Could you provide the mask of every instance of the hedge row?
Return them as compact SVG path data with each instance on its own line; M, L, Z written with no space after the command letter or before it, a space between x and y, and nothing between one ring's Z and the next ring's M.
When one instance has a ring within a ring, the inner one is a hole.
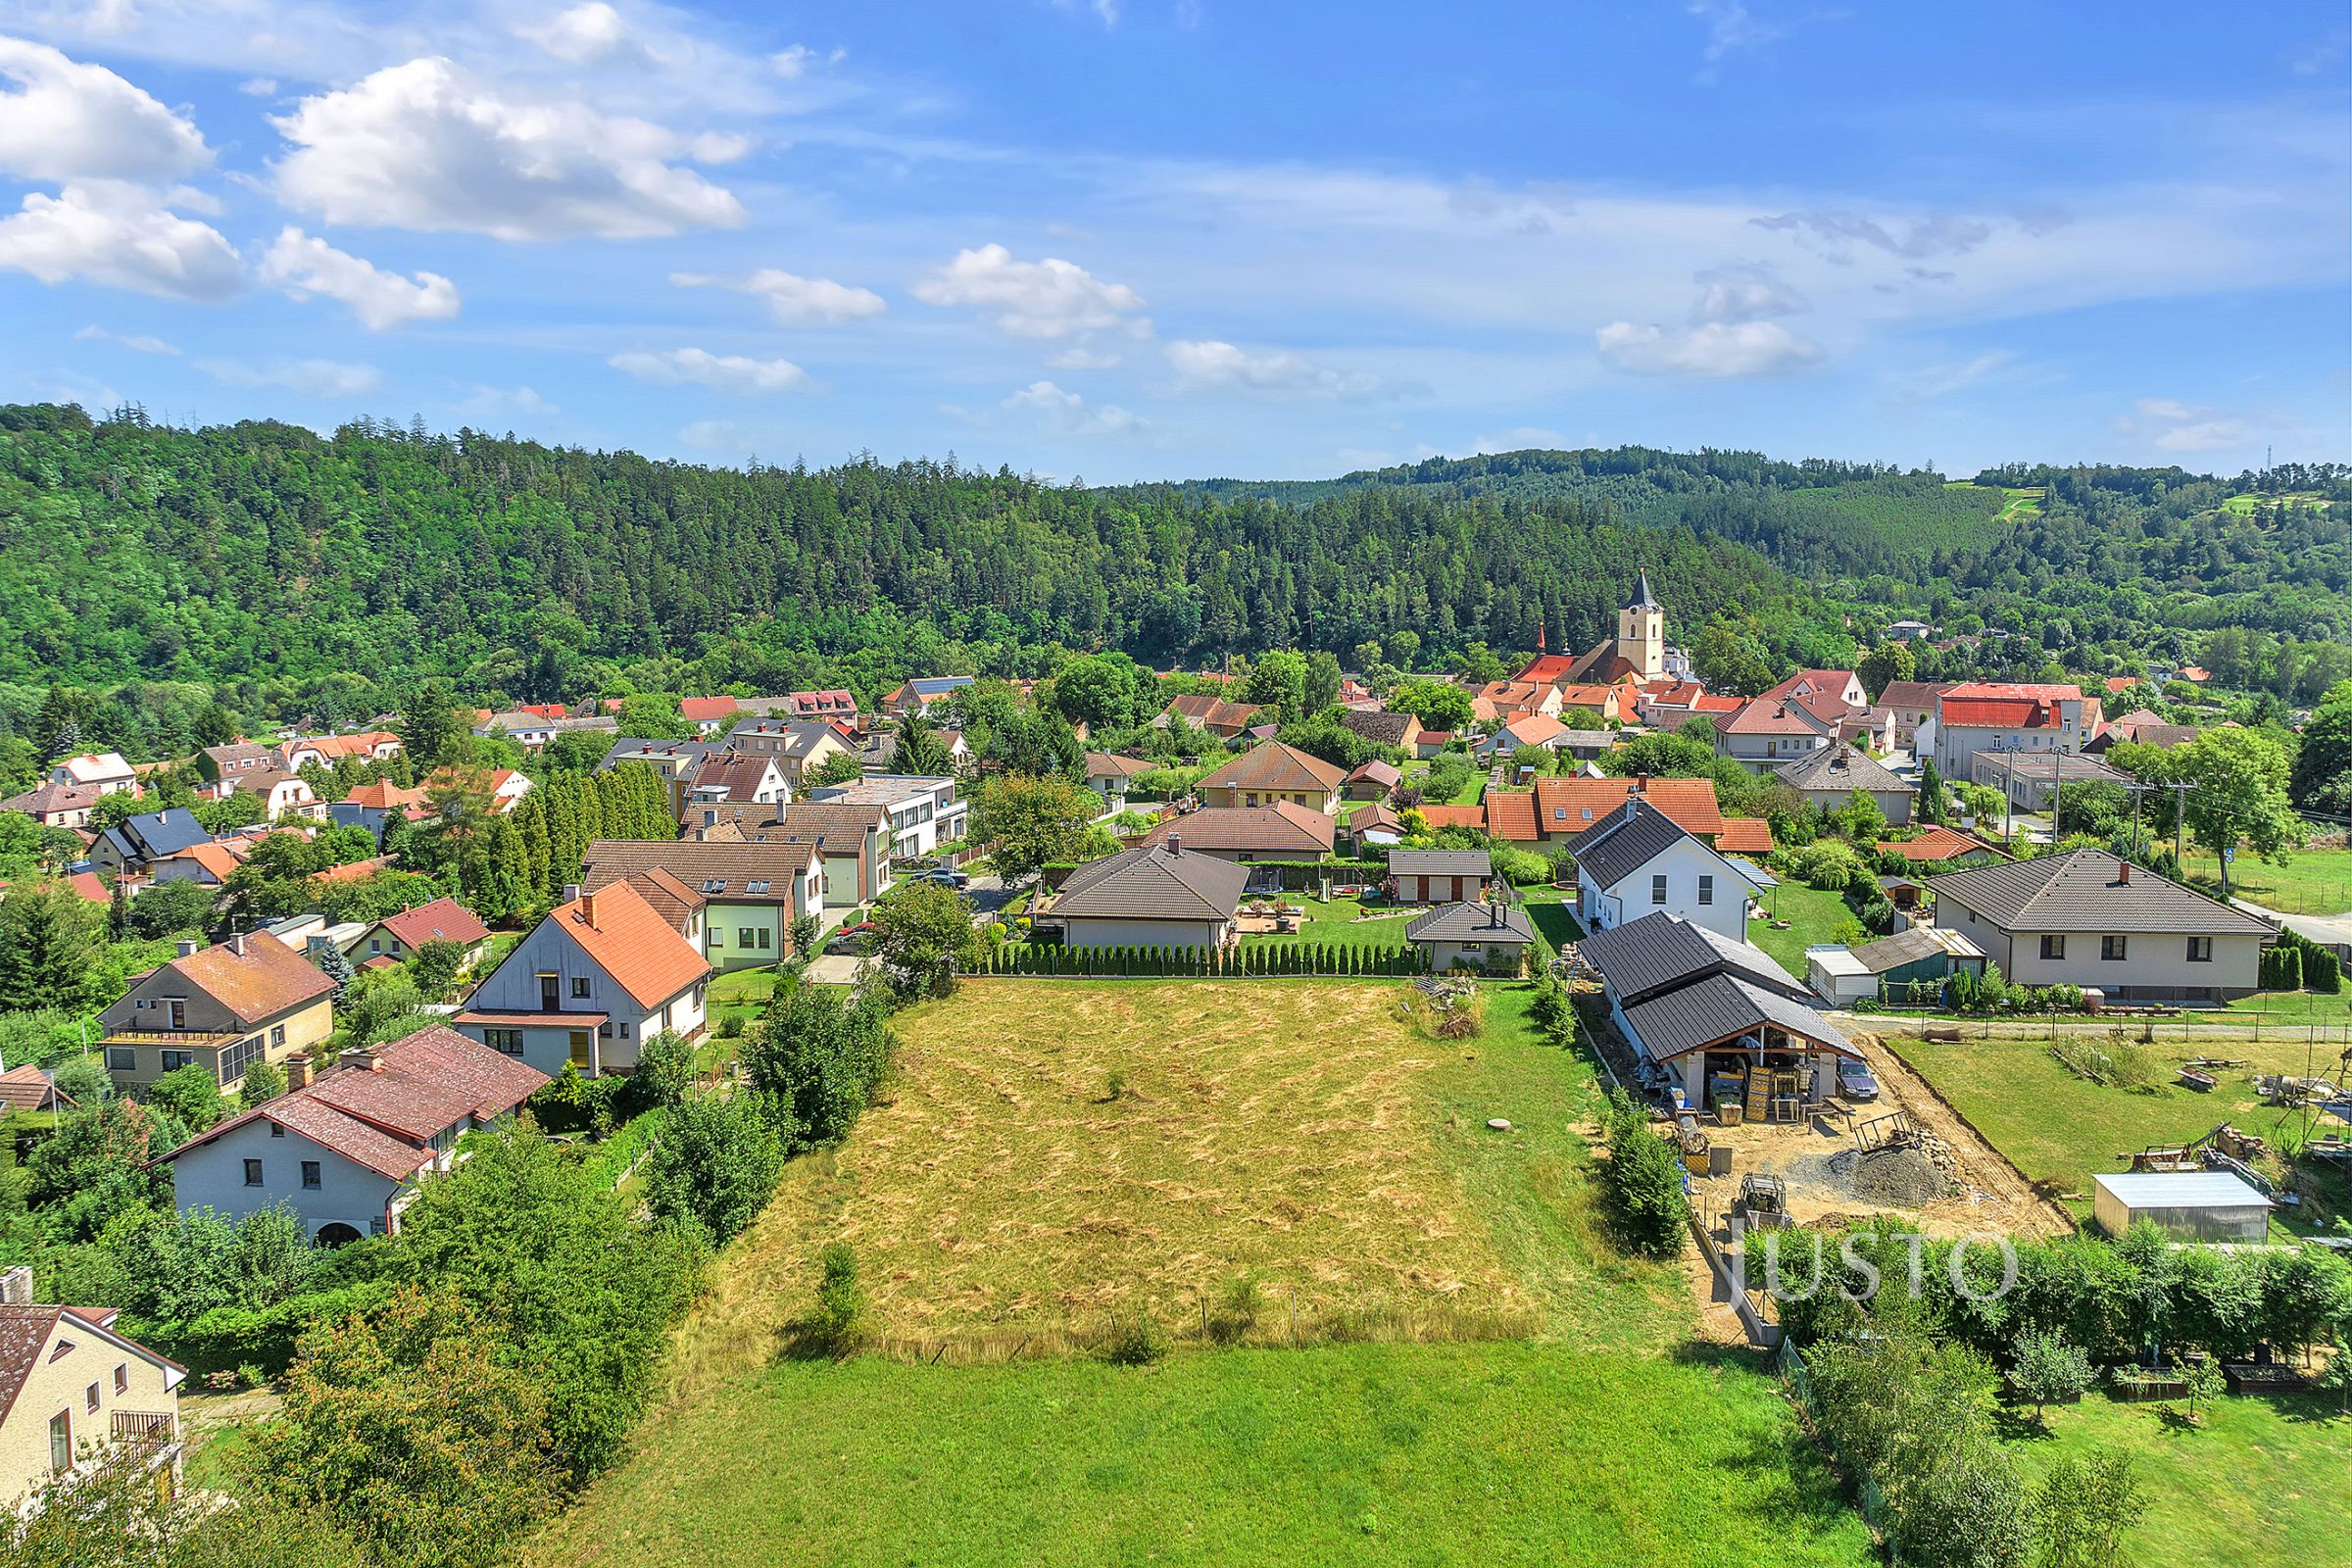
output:
M2341 989L2341 962L2332 949L2315 943L2289 928L2280 930L2277 946L2265 952L2258 983L2265 990L2286 990L2307 989L2315 993L2337 994Z
M1076 947L1030 943L1004 944L994 951L980 972L1001 974L1137 977L1327 975L1403 976L1422 973L1426 967L1422 951L1414 948L1381 948L1349 943L1297 941L1249 944L1223 950L1170 947Z

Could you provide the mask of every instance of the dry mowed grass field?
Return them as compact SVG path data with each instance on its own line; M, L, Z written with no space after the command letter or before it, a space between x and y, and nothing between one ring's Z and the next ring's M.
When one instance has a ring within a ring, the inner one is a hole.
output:
M904 1013L897 1077L843 1151L796 1169L750 1244L807 1257L822 1240L844 1239L858 1250L877 1335L919 1342L1097 1334L1141 1311L1181 1330L1248 1276L1259 1287L1262 1318L1319 1323L1345 1312L1517 1313L1529 1308L1526 1288L1495 1251L1439 1140L1438 1076L1465 1048L1423 1039L1390 1016L1396 986L1317 983L1235 991L1189 982L1092 984L968 981L957 999Z

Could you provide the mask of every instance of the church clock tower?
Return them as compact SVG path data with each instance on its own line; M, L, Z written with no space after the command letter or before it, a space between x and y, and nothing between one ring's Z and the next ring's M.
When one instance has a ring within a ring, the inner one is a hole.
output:
M1664 673L1664 649L1663 611L1654 598L1644 570L1641 572L1632 598L1620 612L1618 622L1618 652L1644 681L1662 677Z

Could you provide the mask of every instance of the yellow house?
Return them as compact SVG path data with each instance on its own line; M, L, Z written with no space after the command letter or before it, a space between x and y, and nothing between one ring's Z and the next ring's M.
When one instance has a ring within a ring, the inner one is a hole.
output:
M31 1270L20 1266L0 1275L0 1499L20 1513L42 1486L56 1475L86 1471L112 1452L178 1481L181 1451L176 1393L186 1369L114 1331L114 1309L32 1303Z
M1195 790L1204 807L1262 807L1288 801L1325 815L1335 814L1345 769L1276 740L1263 741L1200 780Z
M281 1065L326 1038L332 1028L331 998L335 983L274 936L238 935L208 949L183 940L175 958L134 979L125 995L101 1013L105 1066L118 1089L137 1089L191 1063L213 1070L224 1094L236 1094L251 1062L264 1058Z

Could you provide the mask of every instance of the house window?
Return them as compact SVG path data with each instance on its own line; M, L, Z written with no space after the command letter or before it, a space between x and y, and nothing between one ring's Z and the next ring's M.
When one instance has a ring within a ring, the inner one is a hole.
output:
M284 1024L272 1026L270 1036L270 1045L271 1049L282 1048L285 1043L286 1031Z
M738 948L749 949L754 946L754 933L753 928L745 927L738 927Z
M126 1073L136 1070L136 1049L125 1047L109 1047L105 1053L105 1065L110 1073Z
M127 1363L118 1363L113 1374L114 1391L118 1394L126 1393L128 1382Z
M2127 956L2127 938L2122 935L2104 935L2101 940L2101 956L2103 960L2116 961L2124 960Z
M2042 960L2063 960L2065 956L2065 938L2061 935L2043 935L2040 940L2039 956Z
M586 976L573 976L570 982L570 996L574 999L588 999L591 994L591 985L590 978Z
M631 1025L624 1021L619 1024L618 1029L620 1037L624 1039L630 1037Z
M281 1138L285 1136L285 1130L283 1126L274 1122L270 1122L270 1135L273 1138Z
M707 946L713 948L724 947L724 936L723 929L712 924L706 933Z
M1652 876L1650 884L1650 903L1661 906L1668 902L1668 877L1664 874L1657 874Z
M491 1049L510 1054L518 1055L522 1054L522 1031L515 1028L485 1028L484 1033L484 1044Z
M191 1064L194 1060L194 1053L190 1051L167 1049L159 1052L161 1072L167 1073Z
M762 928L757 931L757 942L759 949L763 951L770 950L772 946L772 934L768 929Z
M2213 938L2209 936L2189 936L2186 942L2186 960L2192 962L2210 962L2213 958Z
M307 1190L318 1190L321 1186L321 1165L319 1161L306 1160L301 1162L301 1186Z
M60 1410L49 1422L50 1464L53 1470L60 1473L70 1471L73 1464L73 1445L70 1411Z
M248 1187L260 1187L264 1185L263 1161L257 1158L246 1158L243 1162L244 1185Z
M220 1054L218 1075L222 1084L233 1083L240 1079L252 1062L263 1055L263 1036L249 1036Z
M1714 877L1710 874L1700 874L1697 883L1697 904L1701 906L1711 906L1714 901Z
M85 1390L85 1409L91 1413L97 1412L101 1404L101 1384L93 1381Z

